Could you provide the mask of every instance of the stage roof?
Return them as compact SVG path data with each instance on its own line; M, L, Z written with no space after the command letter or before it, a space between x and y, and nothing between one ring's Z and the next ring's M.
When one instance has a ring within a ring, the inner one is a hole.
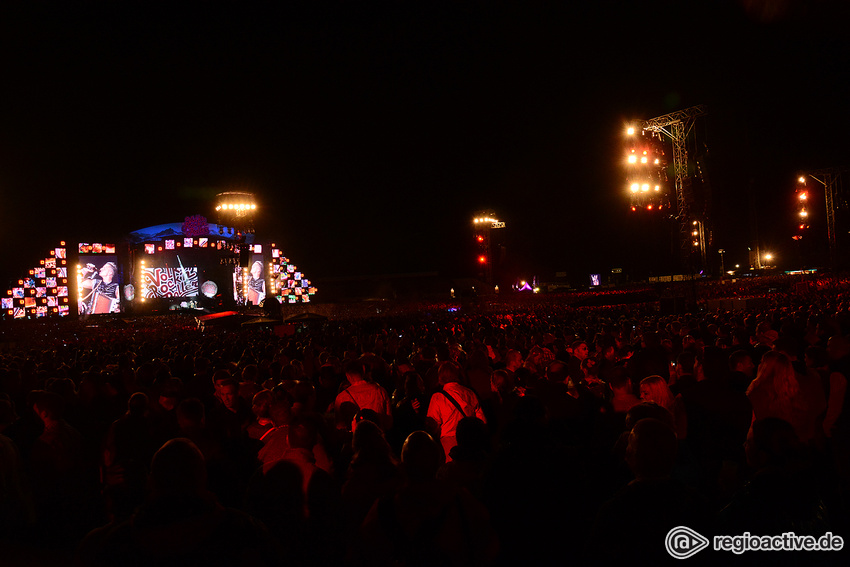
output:
M128 235L128 239L133 243L147 242L170 237L183 236L183 222L157 225L140 229L132 232ZM210 223L209 226L209 237L231 241L237 241L236 228ZM244 234L244 242L250 244L254 242L254 233ZM191 236L198 236L196 233Z

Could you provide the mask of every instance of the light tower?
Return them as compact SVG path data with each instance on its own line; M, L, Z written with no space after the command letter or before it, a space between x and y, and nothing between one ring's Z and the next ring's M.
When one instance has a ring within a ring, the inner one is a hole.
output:
M664 134L671 139L673 148L673 165L677 210L676 217L678 221L681 251L684 259L693 247L693 238L692 234L693 220L690 215L689 209L691 199L686 193L685 188L688 175L687 167L688 163L688 156L686 142L696 118L708 114L705 105L698 105L684 110L678 111L644 121L638 125L642 130ZM705 257L705 239L700 239L700 256ZM698 222L703 225L707 219L703 219Z
M830 267L835 268L837 252L837 248L835 222L835 212L837 205L838 192L841 174L846 171L846 168L826 168L808 173L808 177L820 183L824 187L825 195L827 226L827 231L829 246L829 253ZM799 184L805 185L805 176L801 176L798 180L798 195L799 193Z
M476 262L483 277L488 284L493 284L494 259L493 256L493 245L491 235L492 230L505 228L505 223L497 219L494 211L490 210L486 210L475 214L473 221L473 233L477 255Z
M220 234L224 233L224 223L229 225L231 233L235 228L237 241L236 248L239 259L239 265L242 270L239 280L243 286L243 300L248 302L249 288L243 283L249 281L249 269L251 246L245 242L245 235L254 233L254 220L257 209L257 205L253 194L246 192L225 192L217 195L216 204L217 219Z

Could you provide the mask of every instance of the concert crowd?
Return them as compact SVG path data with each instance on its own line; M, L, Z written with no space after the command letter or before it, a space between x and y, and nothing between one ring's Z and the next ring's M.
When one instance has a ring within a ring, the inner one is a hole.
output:
M686 526L706 536L744 534L850 535L850 410L846 406L850 361L850 294L846 280L836 279L815 286L785 279L708 289L705 297L759 297L758 307L725 310L702 303L690 313L665 314L656 302L587 307L550 298L455 307L424 303L405 313L345 317L301 325L288 334L271 327L199 328L192 316L172 315L35 323L3 328L0 356L0 565L455 566L662 564L676 562L664 548L665 536L672 527ZM688 561L760 564L833 564L840 552L703 552Z

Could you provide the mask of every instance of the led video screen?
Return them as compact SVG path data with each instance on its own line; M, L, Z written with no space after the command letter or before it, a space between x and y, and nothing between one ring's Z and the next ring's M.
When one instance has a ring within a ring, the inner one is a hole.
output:
M180 254L168 255L155 255L153 260L148 260L141 272L141 296L146 299L169 298L187 298L199 296L199 276L197 266L184 264Z
M113 254L98 254L96 255L80 255L77 281L79 293L78 302L78 310L81 315L117 313L121 311L119 292L121 285L121 273L118 266L117 256ZM62 292L66 292L64 288L59 288Z
M262 254L253 253L251 256L248 270L238 267L234 267L233 278L234 299L239 303L243 303L253 305L260 305L266 296L266 284L264 263Z

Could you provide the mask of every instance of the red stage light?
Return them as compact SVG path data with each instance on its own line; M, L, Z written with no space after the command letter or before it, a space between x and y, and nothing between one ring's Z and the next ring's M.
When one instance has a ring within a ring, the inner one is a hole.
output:
M653 206L651 204L647 206L647 210L652 210Z
M482 264L486 263L487 259L486 260L486 256L479 256L478 261Z
M480 235L476 237L478 242L482 242L484 241L484 237Z

